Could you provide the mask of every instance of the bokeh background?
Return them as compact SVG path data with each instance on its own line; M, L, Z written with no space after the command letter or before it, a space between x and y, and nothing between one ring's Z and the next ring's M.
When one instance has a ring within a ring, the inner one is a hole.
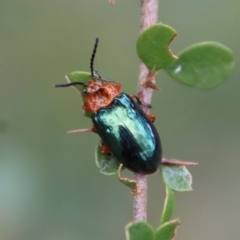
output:
M124 227L132 218L132 197L129 190L119 183L116 176L108 177L100 174L95 165L94 150L99 138L94 134L66 134L67 130L87 127L91 126L91 122L82 115L80 97L74 89L55 89L52 84L65 82L64 75L75 70L89 71L89 63L95 37L99 36L100 42L95 65L102 75L120 82L124 92L135 93L139 61L135 51L135 45L139 32L139 23L140 1L117 0L115 5L110 5L107 0L40 0L0 0L0 240L90 240L125 239ZM237 64L235 72L226 82L212 90L203 91L182 85L171 79L162 70L157 77L157 84L162 90L154 93L152 104L152 112L157 116L156 125L161 137L165 157L196 161L200 163L199 167L190 168L193 178L193 193L177 193L174 217L180 217L182 224L178 231L176 239L181 240L191 239L198 240L239 240L240 236L240 105L239 82L240 36L239 26L240 20L240 0L201 1L183 0L162 0L159 5L159 20L175 28L180 33L171 45L172 52L177 53L189 45L206 40L218 41L231 48L234 52ZM157 173L149 177L148 221L156 228L159 223L160 215L165 195L164 188L160 175Z

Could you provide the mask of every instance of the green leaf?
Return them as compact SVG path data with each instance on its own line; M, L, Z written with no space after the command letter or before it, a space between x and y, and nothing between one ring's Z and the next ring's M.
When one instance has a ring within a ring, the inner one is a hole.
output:
M154 231L153 229L147 222L143 221L137 221L139 222L130 223L125 227L126 233L126 239L129 240L154 240Z
M161 218L160 226L166 222L170 220L173 212L174 204L174 192L167 184L166 186L166 195L165 199L164 206Z
M78 71L74 71L65 76L67 80L67 82L80 82L87 83L91 78L91 73L87 72ZM81 96L82 102L85 102L86 94L83 94L82 91L86 88L82 85L76 85L72 87L76 88L79 91ZM92 114L91 112L83 110L85 116L90 118Z
M169 48L170 43L176 35L176 31L172 28L170 26L166 25L160 23L152 26L147 29L141 33L137 41L137 53L140 58L143 62L148 68L152 73L176 61L177 57L173 55Z
M165 67L165 70L176 80L182 83L199 88L204 89L209 89L214 87L220 84L229 77L232 73L234 69L235 65L233 54L231 50L225 46L219 43L215 42L201 42L203 43L198 43L189 47L184 50L178 55L179 59L170 65Z
M164 165L162 164L160 168L161 168L162 176L165 183L167 185L172 189L176 191L183 192L187 191L191 191L192 189L191 184L192 186L192 177L190 173L185 166L174 166Z
M98 145L95 151L95 158L96 164L100 172L101 173L107 175L113 175L118 173L118 171L120 163L111 155L107 155L102 153L101 151L101 147Z
M75 72L72 72L66 75L66 78L68 82L80 82L87 83L91 78L91 73L87 72L77 71L73 71ZM77 90L81 91L84 90L85 87L82 85L76 85L74 86Z
M174 237L176 233L176 228L180 225L180 221L177 219L176 219L165 223L158 228L155 234L155 240L172 240Z

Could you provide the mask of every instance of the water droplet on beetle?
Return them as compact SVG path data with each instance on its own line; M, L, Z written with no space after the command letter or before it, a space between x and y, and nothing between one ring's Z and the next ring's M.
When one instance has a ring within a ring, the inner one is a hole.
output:
M112 126L108 126L106 129L106 132L110 133L113 129L113 127Z
M128 117L132 119L135 118L136 112L132 109L131 108L127 110L127 113Z

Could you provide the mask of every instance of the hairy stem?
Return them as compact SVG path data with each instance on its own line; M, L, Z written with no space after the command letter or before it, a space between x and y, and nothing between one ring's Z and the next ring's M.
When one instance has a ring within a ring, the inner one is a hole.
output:
M136 192L134 195L134 221L141 220L147 220L147 175L138 173L135 174L136 186ZM158 12L158 0L141 0L141 31L142 31L149 27L157 22ZM145 79L148 74L148 69L141 61L140 66L138 86L138 96L142 103L147 104L151 103L152 89L148 88L142 86L142 80ZM145 108L144 110L147 114L148 110L149 109Z

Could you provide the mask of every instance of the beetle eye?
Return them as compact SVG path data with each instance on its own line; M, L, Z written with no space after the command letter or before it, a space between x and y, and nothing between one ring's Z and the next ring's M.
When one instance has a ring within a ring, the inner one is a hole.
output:
M84 94L88 94L87 91L87 89L83 89L82 92Z

